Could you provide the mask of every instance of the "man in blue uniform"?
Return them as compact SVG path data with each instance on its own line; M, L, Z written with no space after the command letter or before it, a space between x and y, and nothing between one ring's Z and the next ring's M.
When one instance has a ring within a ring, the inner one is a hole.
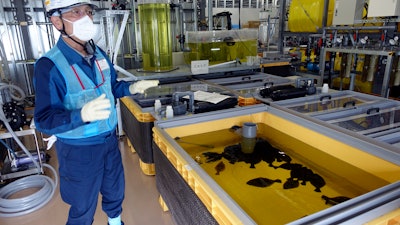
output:
M57 136L56 149L59 162L60 190L63 201L70 205L69 215L67 225L89 225L93 223L99 192L102 196L102 208L108 216L108 225L122 225L121 216L125 185L123 167L116 134L117 117L115 103L116 98L143 93L146 88L159 85L157 80L146 80L130 83L116 80L117 76L115 71L105 52L96 46L92 40L96 34L96 29L93 23L93 13L96 6L88 0L45 0L46 10L54 27L60 31L61 35L56 45L35 63L34 81L36 100L34 117L36 128L46 134Z

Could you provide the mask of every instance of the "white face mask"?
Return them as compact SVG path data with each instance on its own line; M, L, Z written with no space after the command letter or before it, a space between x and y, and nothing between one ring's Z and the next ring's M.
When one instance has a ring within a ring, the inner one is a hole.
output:
M73 31L71 35L70 34L71 37L74 36L80 40L83 41L88 41L93 38L96 35L97 31L97 26L95 26L91 18L87 15L85 15L85 16L78 20L74 22L68 20L64 18L62 19L70 23L72 23L73 27Z

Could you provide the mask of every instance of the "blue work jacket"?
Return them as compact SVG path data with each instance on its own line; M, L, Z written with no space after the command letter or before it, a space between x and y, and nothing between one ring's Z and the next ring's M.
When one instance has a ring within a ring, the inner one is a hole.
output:
M104 51L97 47L96 52L91 59L89 63L76 51L66 44L61 37L55 47L42 57L35 64L34 80L35 94L35 111L34 116L36 128L40 131L46 134L58 136L60 140L70 144L88 145L102 143L105 137L110 135L110 132L115 132L116 120L115 107L112 108L111 120L105 120L106 124L101 125L97 122L86 123L82 121L81 114L81 109L84 104L98 96L102 93L106 93L107 97L114 103L116 99L130 94L129 91L129 82L117 81L117 75L112 65Z

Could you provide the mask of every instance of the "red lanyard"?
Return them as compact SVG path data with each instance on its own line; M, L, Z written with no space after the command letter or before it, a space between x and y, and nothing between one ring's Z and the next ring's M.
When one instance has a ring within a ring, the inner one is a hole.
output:
M72 69L80 84L83 90L85 90L86 89L83 83L74 67L71 64ZM102 69L101 69L97 60L95 60L97 66L102 76L102 83L96 86L95 89L103 85L105 82L104 73L103 75Z

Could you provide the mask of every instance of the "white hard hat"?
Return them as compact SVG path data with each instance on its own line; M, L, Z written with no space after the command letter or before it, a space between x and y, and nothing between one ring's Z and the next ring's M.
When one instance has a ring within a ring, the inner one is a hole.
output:
M47 13L51 14L53 12L57 9L66 8L66 7L82 5L84 4L88 4L95 8L97 8L97 6L93 4L92 4L90 0L44 0L44 3Z

